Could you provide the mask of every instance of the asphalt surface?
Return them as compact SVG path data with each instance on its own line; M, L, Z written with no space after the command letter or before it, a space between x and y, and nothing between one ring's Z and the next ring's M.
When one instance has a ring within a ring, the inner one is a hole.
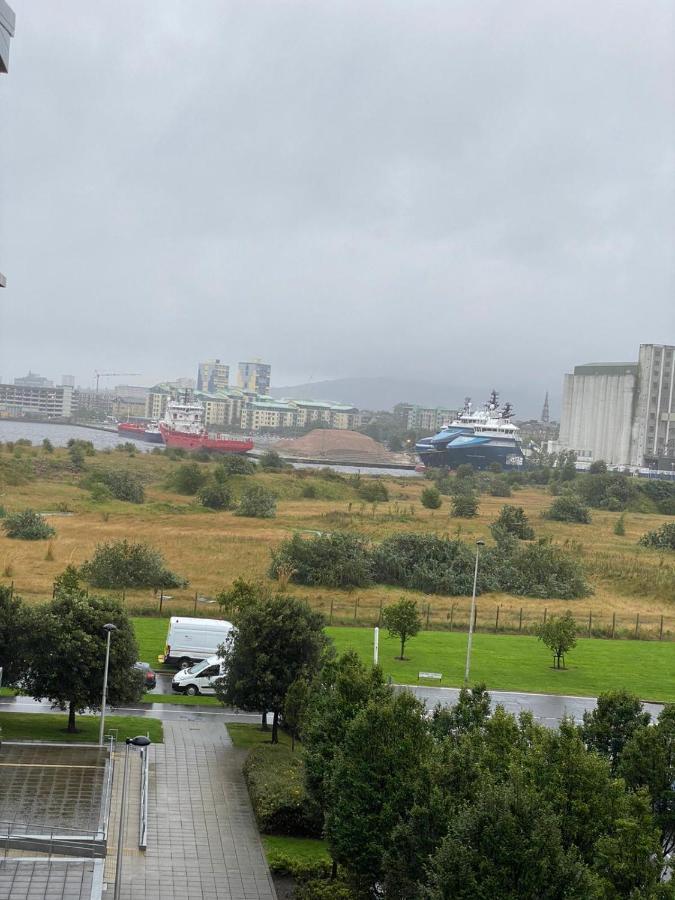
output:
M578 722L582 721L583 713L595 708L597 698L517 692L489 691L493 707L501 705L509 712L516 715L525 710L531 711L537 721L550 727L555 727L565 715L571 716ZM225 721L258 722L261 715L227 708L162 702L137 704L136 706L111 708L107 714L149 716L165 720L185 719L190 720L218 717ZM437 704L450 705L456 703L459 693L459 688L439 688L410 685L398 685L397 690L409 689L431 708ZM23 696L4 697L0 698L0 712L54 712L47 701L38 702ZM157 693L171 694L171 675L159 675ZM663 707L660 703L644 703L644 708L656 717Z

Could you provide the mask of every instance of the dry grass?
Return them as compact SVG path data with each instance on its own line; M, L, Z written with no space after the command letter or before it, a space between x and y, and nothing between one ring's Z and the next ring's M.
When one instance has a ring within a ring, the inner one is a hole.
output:
M313 479L319 490L335 499L301 499L301 489L308 480L291 474L254 476L279 495L277 519L259 520L236 517L230 512L208 512L197 506L193 498L181 496L164 487L172 463L157 456L129 458L116 454L106 457L99 454L92 464L122 465L140 473L146 482L146 504L139 506L114 501L96 505L78 485L80 475L64 473L1 490L0 501L7 509L34 508L44 512L67 508L73 514L49 517L57 532L50 560L46 543L9 540L0 531L0 584L13 580L17 591L29 601L49 598L54 577L70 562L79 565L89 557L98 542L122 539L147 541L162 551L170 568L191 580L189 589L174 592L164 611L193 606L195 593L211 597L239 576L265 580L270 559L270 549L297 530L315 531L346 527L376 540L393 533L414 530L459 536L468 542L489 537L489 525L505 502L523 506L538 534L578 548L594 588L594 596L582 601L547 601L493 594L479 598L479 622L495 622L499 605L500 625L518 622L522 607L524 624L540 619L546 607L548 615L572 605L580 619L592 615L592 625L609 623L614 613L618 618L617 628L628 627L638 612L644 625L666 616L665 628L675 631L675 565L658 554L635 546L641 533L661 526L664 516L626 513L624 537L612 533L618 514L593 510L592 525L573 525L542 520L540 513L550 505L551 496L541 489L518 490L509 500L482 495L478 517L470 521L450 518L448 497L440 510L426 510L419 501L422 479L387 479L391 502L364 506L350 485ZM329 614L332 602L334 623L357 620L377 621L380 606L399 597L402 590L380 586L354 592L294 587L294 593L306 597ZM446 626L468 619L468 598L420 597L421 604L431 603L430 622ZM158 603L151 590L127 593L128 607L142 612Z

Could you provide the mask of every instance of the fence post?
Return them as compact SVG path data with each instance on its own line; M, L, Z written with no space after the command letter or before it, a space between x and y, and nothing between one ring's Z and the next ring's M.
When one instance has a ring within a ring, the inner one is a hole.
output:
M329 624L330 625L332 625L333 619L333 609L334 599L331 595L330 605Z
M160 592L159 609L160 614L161 614L163 605L163 588Z
M126 594L125 589L123 589L122 594L122 605L124 606L126 602Z
M495 632L499 631L498 630L499 624L500 606L498 603L496 611Z
M473 628L475 632L477 629L477 620L478 606L477 603L475 606L474 615ZM470 614L469 616L469 622L470 620Z
M194 600L194 613L196 614L197 609L198 593L199 592L195 591Z
M426 624L427 630L429 629L430 621L430 603L428 603L427 610Z
M522 632L522 623L523 613L523 609L521 606L520 610L519 619L519 632Z
M615 635L616 615L614 611L612 619L612 623L611 638L614 639Z
M358 605L359 599L357 594L355 601L354 612L354 622L358 621L357 620Z
M10 587L10 600L12 600L14 595L14 580L12 580Z
M544 611L543 619L543 623L545 626L547 619L547 608L545 608Z
M589 610L588 632L589 639L591 637L592 627L592 610Z
M451 606L450 614L449 619L450 617L450 623L449 628L452 633L453 625L454 614L455 606L454 602Z
M663 636L663 622L664 618L662 614L660 618L659 641L660 640L662 640Z
M381 625L383 606L383 599L381 596L380 601L379 609L378 622L378 627L382 626Z
M639 623L640 617L638 612L636 616L636 620L635 637L638 638L639 636Z

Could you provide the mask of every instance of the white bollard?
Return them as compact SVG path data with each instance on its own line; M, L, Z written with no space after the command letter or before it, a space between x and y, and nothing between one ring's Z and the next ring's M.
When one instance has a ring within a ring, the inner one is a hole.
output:
M379 628L376 626L374 629L374 665L378 665L379 651Z

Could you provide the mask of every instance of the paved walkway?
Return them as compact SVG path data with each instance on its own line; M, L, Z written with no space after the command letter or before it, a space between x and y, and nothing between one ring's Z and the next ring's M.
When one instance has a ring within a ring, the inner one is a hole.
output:
M138 850L139 760L134 754L130 781L121 896L127 900L141 897L148 900L276 900L276 895L254 819L241 769L244 753L232 747L222 718L206 717L196 720L164 721L165 744L151 747L150 768L148 847L144 853ZM109 862L106 868L107 889L103 898L112 898L114 867L111 863L116 851L116 823L111 821ZM124 758L121 753L118 757L115 780L119 792Z

